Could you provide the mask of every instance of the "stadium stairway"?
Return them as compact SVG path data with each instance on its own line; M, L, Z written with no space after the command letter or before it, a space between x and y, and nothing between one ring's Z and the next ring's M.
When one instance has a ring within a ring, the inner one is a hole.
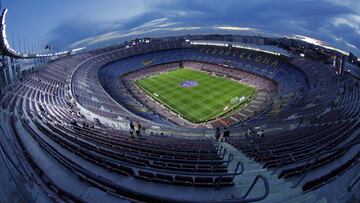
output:
M220 145L227 150L228 154L232 154L233 160L229 165L228 170L234 170L238 161L244 164L244 173L234 179L235 184L240 188L241 195L245 194L252 183L256 176L261 175L267 178L269 183L270 189L269 195L262 202L314 202L316 201L316 197L311 193L304 194L301 189L301 187L292 188L293 183L278 178L277 174L273 174L273 173L247 157L241 152L232 146L225 142L221 142ZM249 194L247 198L260 197L265 191L264 185L258 182L253 189Z

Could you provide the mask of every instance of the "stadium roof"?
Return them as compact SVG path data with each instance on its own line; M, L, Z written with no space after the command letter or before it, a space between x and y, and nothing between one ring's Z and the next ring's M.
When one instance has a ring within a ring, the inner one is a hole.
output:
M84 48L75 49L70 51L66 51L54 53L41 54L31 53L22 53L18 52L12 48L8 42L6 32L6 15L8 11L8 9L4 9L1 16L1 23L0 42L0 48L3 54L4 54L8 56L16 58L37 58L48 57L63 56L68 54L73 51L78 51L84 49Z
M279 56L283 56L290 57L291 55L285 50L281 48L275 46L269 45L258 45L246 43L234 42L225 41L207 40L192 40L189 42L193 45L202 45L219 46L223 46L225 47L230 45L233 47L251 50L258 51L262 52Z

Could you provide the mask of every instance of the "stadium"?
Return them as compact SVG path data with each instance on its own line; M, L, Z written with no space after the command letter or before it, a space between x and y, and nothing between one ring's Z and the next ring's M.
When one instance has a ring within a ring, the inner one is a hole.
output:
M34 70L23 72L17 81L2 86L0 115L1 183L0 202L230 202L360 202L360 137L359 130L360 96L359 77L353 69L358 69L359 61L355 56L297 39L254 36L208 34L138 38L130 42L89 50L75 50L45 55L33 53L20 53L9 46L6 36L6 9L2 14L1 37L1 54L12 59L45 59L43 64ZM3 62L1 70L10 71ZM5 82L6 72L0 78Z

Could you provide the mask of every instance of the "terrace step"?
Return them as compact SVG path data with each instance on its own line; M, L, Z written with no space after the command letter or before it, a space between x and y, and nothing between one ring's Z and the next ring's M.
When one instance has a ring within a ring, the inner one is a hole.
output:
M232 153L233 157L233 161L229 164L228 169L230 171L235 171L236 165L240 160L244 165L244 173L235 177L234 181L236 185L234 186L239 187L239 191L241 191L241 195L244 195L250 186L257 175L261 175L267 178L269 182L270 188L270 192L267 198L262 202L279 202L294 198L302 194L302 191L300 187L294 188L290 188L293 184L284 180L285 179L279 179L276 174L272 176L272 172L262 167L263 166L245 156L244 154L229 144L224 142L220 143L220 145L227 150L228 154ZM253 188L248 197L249 198L261 196L264 192L264 187L260 180Z

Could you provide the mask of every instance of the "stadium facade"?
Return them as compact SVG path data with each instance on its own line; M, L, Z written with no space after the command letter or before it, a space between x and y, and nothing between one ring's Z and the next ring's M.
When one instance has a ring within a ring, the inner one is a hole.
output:
M48 62L28 74L18 75L18 79L11 82L4 82L13 66L3 63L0 73L2 87L0 121L1 183L0 202L229 202L355 202L360 200L360 139L359 130L360 92L359 81L347 67L347 63L356 63L353 57L340 52L293 39L227 35L193 35L170 37L135 39L129 43L75 53L67 52L53 55L21 54L11 49L6 43L5 24L3 15L1 47L3 57L20 60L24 58L47 58ZM241 91L229 91L238 88L254 90L250 93ZM186 70L192 74L180 74L174 71ZM214 116L202 117L217 111Z

